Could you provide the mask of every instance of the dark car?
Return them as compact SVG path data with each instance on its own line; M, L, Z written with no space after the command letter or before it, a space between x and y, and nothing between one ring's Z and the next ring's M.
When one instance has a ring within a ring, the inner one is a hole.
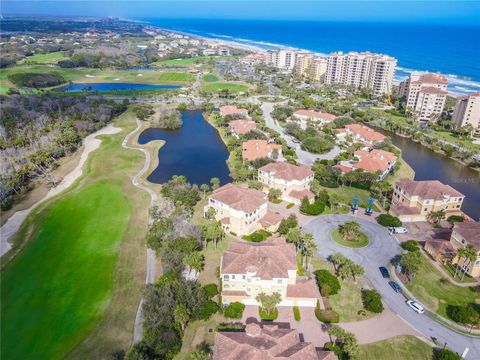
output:
M385 278L390 278L390 276L387 268L382 266L383 267L379 267L379 271L380 271L384 279Z
M402 291L400 286L395 282L393 281L389 281L389 285L393 288L395 292L400 293Z

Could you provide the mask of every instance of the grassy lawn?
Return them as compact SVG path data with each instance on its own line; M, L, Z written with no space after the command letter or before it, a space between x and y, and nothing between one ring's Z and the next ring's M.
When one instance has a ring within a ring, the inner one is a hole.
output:
M215 74L208 74L203 76L203 81L206 82L215 82L220 81L220 77Z
M201 86L200 90L207 92L218 92L224 89L228 89L229 91L233 93L244 92L248 90L247 86L243 84L235 83L222 82L220 83L216 83L208 84Z
M399 158L398 161L400 165L400 167L395 173L387 175L386 180L387 182L393 185L394 184L399 180L403 178L406 178L413 179L415 174L414 170L401 158Z
M45 54L37 54L30 56L26 57L23 61L24 62L30 63L47 64L55 64L62 60L66 59L63 52L59 51L60 52L53 52Z
M355 358L359 360L395 359L396 360L430 360L432 357L432 347L413 336L400 336L366 345L360 345L359 350L360 348L359 354Z
M334 311L338 313L341 322L352 322L361 321L377 315L364 309L361 296L361 289L364 287L366 280L362 279L357 279L356 284L352 279L343 280L339 279L342 286L338 294L329 296L330 305ZM357 313L363 309L366 315L364 315Z
M145 275L145 239L149 199L147 194L131 185L131 179L143 165L143 154L121 148L122 139L135 127L133 115L127 112L115 121L115 125L122 128L123 132L113 135L103 136L102 147L91 154L84 168L84 175L69 190L43 204L28 217L14 240L17 248L23 241L27 244L10 263L4 263L1 275L2 317L1 328L2 358L17 359L58 359L67 357L77 359L109 357L115 351L128 349L133 335L133 325Z
M341 186L336 188L332 188L322 187L322 189L326 190L329 194L332 193L339 195L345 205L351 206L353 202L353 199L356 195L359 199L359 208L368 208L368 203L367 201L370 196L370 192L367 190L361 189L354 187L345 186ZM378 211L378 208L374 205L373 207L374 211Z
M455 305L464 306L470 303L480 303L480 287L462 287L452 284L446 278L443 282L444 277L430 262L425 256L421 256L420 263L420 267L414 279L407 287L417 299L431 309L443 316L448 318L446 311L448 305ZM473 291L477 288L477 292Z
M174 59L157 62L161 65L174 66L192 66L194 63L194 59L196 58L186 58L184 59Z
M368 237L366 234L362 233L360 235L360 240L356 241L345 240L341 237L338 229L334 229L331 235L332 239L341 245L353 248L361 248L366 246L369 242Z
M191 82L195 81L195 76L187 73L170 72L161 73L159 78L160 82Z

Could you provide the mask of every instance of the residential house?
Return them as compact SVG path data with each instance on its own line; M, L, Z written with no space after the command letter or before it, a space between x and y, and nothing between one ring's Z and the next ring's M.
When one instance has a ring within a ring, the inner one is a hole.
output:
M295 165L285 162L277 162L273 163L270 163L258 169L258 181L267 186L267 189L279 189L282 193L282 200L299 205L305 196L311 203L314 200L315 196L310 190L310 185L314 177L313 171L307 165Z
M248 140L242 144L242 156L244 160L253 161L262 158L272 158L275 151L279 157L282 155L282 146L279 144L268 143L266 140Z
M241 135L242 135L246 134L255 129L256 129L256 122L250 119L240 119L238 120L234 120L229 122L228 124L230 128L230 131L231 135L237 138Z
M379 173L378 180L383 180L393 169L397 161L397 155L387 151L374 149L370 151L360 150L355 151L354 154L356 161L342 161L340 164L333 166L345 173L360 169L370 173Z
M248 116L248 110L246 109L236 107L238 106L232 105L226 105L221 107L220 108L220 115L224 117L226 116L239 117L243 118Z
M205 215L210 208L214 209L216 221L220 221L225 232L229 232L241 236L250 234L257 230L262 229L269 231L276 231L283 217L268 210L268 202L267 197L262 191L246 187L248 186L232 184L230 183L215 190L208 198L208 203L204 208Z
M256 360L281 360L285 359L298 360L338 360L337 356L331 351L317 350L313 344L308 342L303 342L297 330L278 326L278 324L262 325L255 323L250 323L245 326L245 332L217 332L215 335L215 344L213 356L213 360L237 360L241 359Z
M399 217L402 222L426 221L427 217L430 212L444 210L447 217L453 215L462 215L461 207L465 196L452 187L444 184L437 180L427 181L418 181L402 178L395 185L390 213L395 216Z
M292 306L315 307L320 296L315 280L297 276L297 265L296 250L294 244L288 243L282 238L271 237L265 241L260 243L233 241L221 257L220 272L222 284L222 301L224 306L234 302L240 302L246 305L259 305L256 299L257 295L261 293L269 294L278 293L282 297L279 306Z
M350 124L345 126L345 128L340 129L336 129L336 137L340 140L346 141L348 137L352 137L352 142L360 142L364 144L365 148L371 148L373 145L382 143L385 140L386 136L380 133L375 131L369 127L364 125L358 124Z
M326 124L331 122L336 119L336 116L332 114L319 112L312 110L302 109L296 111L292 114L291 121L299 123L302 129L306 129L307 125L311 123L322 126Z

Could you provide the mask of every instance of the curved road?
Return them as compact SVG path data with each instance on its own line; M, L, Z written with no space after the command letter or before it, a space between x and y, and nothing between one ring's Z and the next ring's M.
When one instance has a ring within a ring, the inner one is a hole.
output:
M379 271L379 267L388 265L392 257L400 253L400 247L394 238L382 227L370 221L347 215L326 215L315 218L302 228L307 232L312 233L317 244L320 253L326 257L338 252L343 254L355 262L362 265L365 269L365 274L376 289L382 296L384 302L394 312L412 327L429 339L436 338L438 344L442 345L446 343L448 347L461 354L466 348L470 349L465 359L480 359L480 339L464 335L449 329L426 315L418 315L406 305L403 295L396 293L388 284L388 280L384 279ZM330 234L337 226L349 220L354 220L360 223L363 231L368 235L370 242L365 248L355 249L342 246L331 239Z

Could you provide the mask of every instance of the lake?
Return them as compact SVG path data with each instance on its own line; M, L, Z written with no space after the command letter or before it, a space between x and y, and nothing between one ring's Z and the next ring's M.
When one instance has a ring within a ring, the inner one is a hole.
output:
M232 181L226 161L229 155L228 151L216 129L205 120L201 111L186 111L181 113L183 124L181 129L173 131L155 128L147 129L141 133L138 140L141 145L154 140L166 140L165 144L159 151L159 165L148 177L149 181L155 183L165 183L174 175L184 175L190 183L200 185L209 182L212 177L218 177L223 185Z
M100 92L115 91L138 90L167 89L177 89L182 86L162 85L141 84L119 83L74 83L55 89L64 92L73 92L92 91Z
M393 144L401 149L403 159L412 167L415 172L415 180L438 180L455 188L466 196L462 208L465 213L477 221L480 219L480 173L467 167L456 161L435 152L411 140L386 131L380 131L391 137Z

